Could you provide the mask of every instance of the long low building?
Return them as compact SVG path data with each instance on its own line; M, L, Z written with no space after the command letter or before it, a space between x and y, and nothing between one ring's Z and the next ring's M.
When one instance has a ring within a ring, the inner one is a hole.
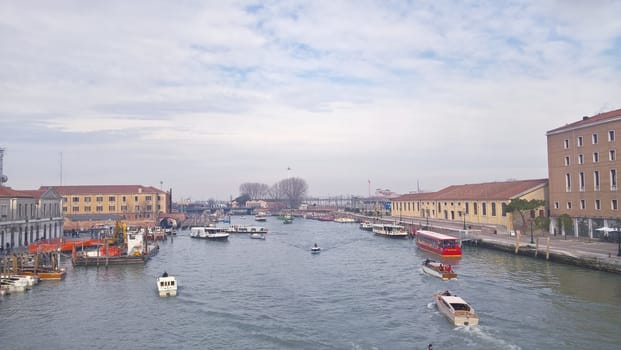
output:
M437 219L470 225L475 224L481 226L486 226L504 229L508 231L514 230L515 222L514 215L506 210L506 206L510 203L512 199L537 200L547 200L547 193L548 179L543 179L456 185L450 186L436 192L429 192L405 194L391 200L391 212L392 216L414 217L423 221ZM534 211L530 216L547 216L547 210L544 206Z
M30 243L40 239L57 238L62 236L63 230L62 197L54 190L50 188L42 188L38 190L14 190L9 187L0 186L0 248L4 250L26 246Z

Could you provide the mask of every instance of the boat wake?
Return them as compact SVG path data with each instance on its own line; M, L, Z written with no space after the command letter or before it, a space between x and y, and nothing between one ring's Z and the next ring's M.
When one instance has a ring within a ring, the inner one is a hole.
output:
M495 349L521 350L522 349L519 345L511 344L504 340L499 338L488 329L484 328L480 326L460 326L455 328L455 331L462 332L472 336L480 341L472 345L481 347L481 342L491 345Z

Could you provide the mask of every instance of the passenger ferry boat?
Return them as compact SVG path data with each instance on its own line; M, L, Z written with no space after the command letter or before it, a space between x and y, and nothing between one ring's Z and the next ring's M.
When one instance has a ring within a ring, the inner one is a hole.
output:
M246 233L250 234L255 233L268 233L268 229L265 227L249 225L234 225L227 228L226 227L226 232L231 233Z
M227 228L211 226L206 226L202 227L191 227L190 238L199 238L213 240L228 240L229 234L230 233L226 232Z
M419 248L445 257L462 257L462 250L457 238L447 235L430 231L418 230L416 233L416 243Z
M408 233L404 227L400 225L392 224L374 224L372 230L373 233L375 234L392 238L408 238Z

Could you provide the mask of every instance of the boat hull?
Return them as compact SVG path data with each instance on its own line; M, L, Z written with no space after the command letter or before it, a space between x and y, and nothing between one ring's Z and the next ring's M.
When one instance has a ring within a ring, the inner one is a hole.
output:
M422 265L422 271L429 275L439 278L443 280L447 280L457 278L457 274L451 271L452 272L446 271L440 271L439 263L430 263L429 265L425 264Z
M441 293L436 293L434 297L438 309L454 326L475 326L479 324L479 318L473 310L464 302L465 306L466 304L470 310L455 310L448 306L447 307L447 302L443 300Z

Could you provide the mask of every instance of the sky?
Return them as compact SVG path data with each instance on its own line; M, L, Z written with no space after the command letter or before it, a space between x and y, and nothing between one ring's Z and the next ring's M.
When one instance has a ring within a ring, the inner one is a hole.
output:
M306 180L310 196L367 195L379 188L401 193L419 190L435 191L451 185L547 177L547 131L596 114L621 108L621 1L540 0L526 1L161 1L63 1L5 1L0 1L0 147L5 149L3 168L11 188L27 190L52 185L140 184L173 191L173 200L229 199L239 195L239 186L248 181L271 185L292 175Z

